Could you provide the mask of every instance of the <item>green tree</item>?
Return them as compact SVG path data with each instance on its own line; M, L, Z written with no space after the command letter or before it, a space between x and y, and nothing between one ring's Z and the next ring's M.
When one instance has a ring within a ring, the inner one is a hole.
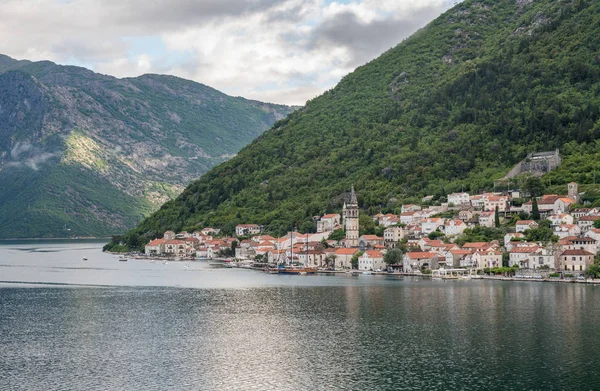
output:
M495 216L494 214L495 220L495 226L496 228L500 227L500 224L499 209L497 205L495 208Z
M600 218L599 220L595 220L593 223L594 228L600 228Z
M371 234L375 234L375 232L376 226L374 221L373 218L365 214L360 214L359 219L359 235Z
M346 235L345 230L346 229L337 229L331 233L328 239L331 240L339 241L345 238Z
M546 220L541 222L539 227L534 229L529 229L524 231L525 237L527 241L536 242L548 243L549 242L554 242L554 243L558 241L558 236L554 235L553 230L549 226L550 221ZM544 223L547 221L549 223Z
M529 193L531 197L536 197L540 196L544 193L545 187L541 179L541 178L534 176L530 175L525 178L524 182L524 186L525 190Z
M432 240L435 240L439 238L444 236L445 235L441 232L436 230L428 234L428 238Z
M265 254L259 254L255 256L254 261L254 262L259 263L267 263L268 259L267 255Z
M502 266L504 267L508 267L509 265L510 254L507 252L503 252L502 255Z
M587 272L586 270L586 275L587 275L591 278L596 278L600 276L600 265L599 265L595 263L589 266Z
M334 254L328 254L324 260L327 268L335 268L335 263L337 256Z
M532 203L532 209L531 218L536 221L540 220L540 214L538 205L537 200L536 198L533 198Z
M358 269L359 259L363 254L363 252L361 251L356 252L351 259L352 270L353 269Z
M398 248L388 250L384 256L384 262L388 265L390 265L401 264L403 260L403 256L404 254L402 250Z

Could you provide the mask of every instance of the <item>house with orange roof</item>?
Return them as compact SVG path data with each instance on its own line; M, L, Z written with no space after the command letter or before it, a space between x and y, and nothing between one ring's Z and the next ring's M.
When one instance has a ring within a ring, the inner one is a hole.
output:
M464 267L472 264L472 257L473 251L471 250L457 248L453 248L446 251L443 254L445 258L445 266L448 268L460 267Z
M218 235L221 231L222 230L209 227L208 227L201 229L201 233L204 235Z
M324 267L326 254L323 250L309 250L307 251L302 251L294 254L298 257L299 262L309 267Z
M417 243L419 248L424 252L428 251L432 249L432 247L438 247L443 245L444 243L440 240L434 240L427 238L429 237L424 237L420 239L419 239Z
M401 222L399 216L398 216L394 214L384 214L386 215L381 215L376 221L380 226L387 227L400 224Z
M577 224L580 228L583 233L587 232L589 230L594 227L594 222L598 220L600 220L600 216L596 215L591 215L589 216L584 216L580 217L577 221Z
M559 240L558 245L560 250L574 250L578 249L587 251L594 254L598 253L598 242L597 240L587 236L582 237L574 236L570 236Z
M164 253L168 255L170 255L184 257L186 256L186 249L187 245L186 245L185 241L176 239L172 240L166 240L164 244L165 248Z
M256 242L261 242L268 241L272 243L273 243L277 240L275 238L269 235L255 235L257 236L253 236L250 240Z
M536 251L540 248L538 245L531 243L525 243L525 242L513 247L509 252L509 267L517 265L521 268L527 268L529 263L529 254L530 254Z
M157 239L150 241L145 247L145 254L148 255L162 255L165 251L165 242L167 242L163 239Z
M401 213L410 212L417 212L421 210L422 210L421 206L413 204L406 204L401 206Z
M481 249L486 248L490 246L490 243L484 242L466 242L462 247L462 248L467 249Z
M455 206L459 206L465 204L469 204L470 202L470 197L469 193L463 192L459 192L461 193L456 193L448 194L447 199L448 203L453 205Z
M598 208L576 208L578 209L574 209L570 210L570 214L575 218L579 218L583 216L597 215L600 214L600 209Z
M520 233L507 233L504 237L504 246L508 252L512 248L514 244L517 244L525 240L525 236L523 233L519 232Z
M444 229L445 219L441 218L426 218L421 224L421 230L422 234L427 235L432 232L437 231L443 231Z
M555 226L563 224L573 224L574 222L574 218L570 214L564 213L560 213L558 214L552 214L546 217L546 219L550 221L552 226Z
M546 268L549 269L556 269L558 264L558 258L559 252L551 246L549 247L540 247L535 250L528 255L528 262L526 265L527 268L532 269Z
M502 267L502 261L503 253L497 249L493 247L488 248L473 252L472 259L472 267L478 270L482 270L486 268Z
M363 235L359 237L358 246L363 252L366 248L370 248L376 245L380 245L383 246L384 244L384 238L376 235Z
M384 261L384 255L381 251L375 250L366 250L363 254L359 259L358 269L362 271L380 271L386 269L386 265Z
M408 235L408 231L404 227L396 226L385 228L384 233L384 241L385 245L389 248L395 248L400 242L402 240Z
M451 220L446 221L444 225L444 234L447 236L454 236L462 234L467 227L467 226L464 221L451 219Z
M515 229L516 233L520 233L530 229L535 229L539 228L539 224L533 220L519 220L516 222Z
M503 196L491 195L484 199L484 211L495 211L497 207L499 212L505 212L507 209L509 198L508 196Z
M461 210L460 212L459 210L458 217L459 219L466 222L467 221L472 219L474 215L472 211L470 210Z
M593 239L600 243L600 229L596 228L592 228L585 232L585 236Z
M404 254L404 258L403 267L405 272L417 271L424 267L433 270L438 268L439 264L440 254L435 252L408 252Z
M336 249L335 253L336 258L335 262L336 268L348 269L352 268L351 260L354 255L360 251L356 248L340 248Z
M260 226L256 224L238 224L235 229L236 235L239 236L243 236L260 234L261 230Z
M287 251L285 250L272 250L268 252L267 257L269 263L274 264L275 264L283 262L287 259Z
M570 206L576 203L574 199L567 197L562 197L558 195L554 194L549 194L547 195L543 195L541 199L537 201L539 212L545 215L550 214L558 214L563 213L569 211ZM532 213L532 201L523 204L523 210L528 213Z
M566 250L560 254L559 261L560 269L567 271L579 272L583 273L593 264L594 258L594 254L591 253L584 250Z
M323 216L317 222L317 233L328 232L333 231L335 226L340 225L341 218L340 214L327 214Z
M494 227L495 225L495 212L489 211L479 212L478 223L480 226L489 227Z
M561 225L554 227L554 235L558 236L560 238L564 238L570 236L579 236L581 233L581 229L578 225L572 224L561 224Z
M400 217L400 221L402 224L409 225L415 222L416 212L411 212L405 212L401 213Z

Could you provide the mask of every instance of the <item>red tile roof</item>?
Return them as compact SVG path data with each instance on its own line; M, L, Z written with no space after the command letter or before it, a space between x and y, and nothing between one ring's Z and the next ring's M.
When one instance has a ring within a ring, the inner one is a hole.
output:
M339 248L341 249L337 249L335 252L336 255L353 255L359 250L355 248Z
M408 252L407 255L410 259L430 259L434 257L439 255L439 254L432 252Z
M566 250L560 255L563 256L578 256L576 255L585 256L591 256L595 255L591 253L584 250L579 249L577 250Z

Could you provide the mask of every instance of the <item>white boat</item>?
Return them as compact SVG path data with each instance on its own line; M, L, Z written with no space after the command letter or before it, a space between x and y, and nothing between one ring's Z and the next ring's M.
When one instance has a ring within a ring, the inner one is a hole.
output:
M167 263L169 262L165 260L163 263L165 265L169 264Z

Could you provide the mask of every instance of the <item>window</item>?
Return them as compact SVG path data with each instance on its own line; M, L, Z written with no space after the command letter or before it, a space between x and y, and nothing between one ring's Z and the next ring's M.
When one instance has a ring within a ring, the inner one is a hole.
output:
M582 271L582 265L580 265L580 269L578 270Z

